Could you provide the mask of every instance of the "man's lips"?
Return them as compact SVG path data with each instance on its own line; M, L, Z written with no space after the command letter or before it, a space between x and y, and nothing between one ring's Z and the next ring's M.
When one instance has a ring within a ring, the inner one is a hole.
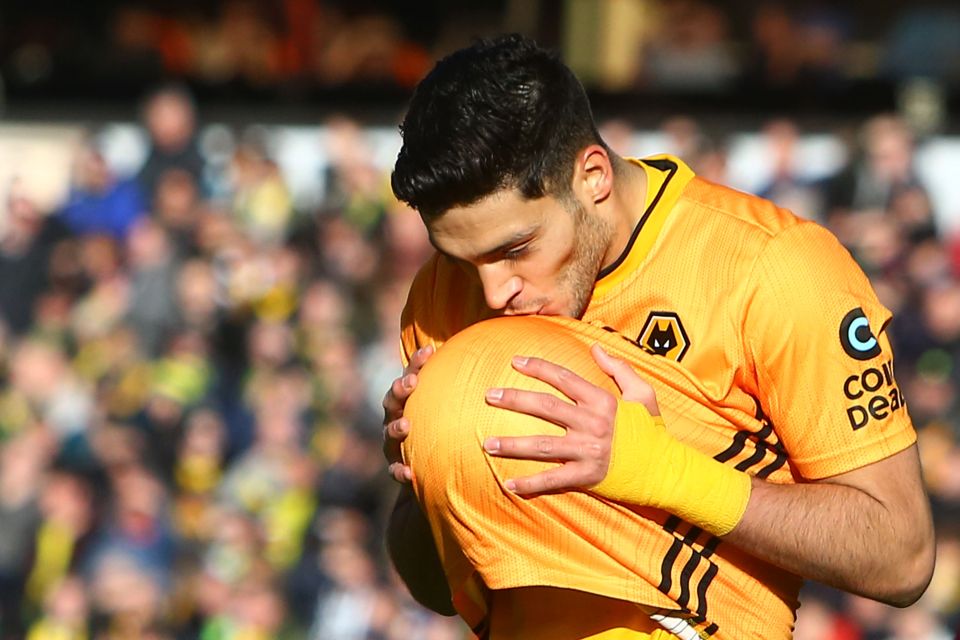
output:
M513 309L508 309L504 311L504 315L511 316L534 315L549 315L544 312L546 306L544 305L534 309L527 311L521 311Z

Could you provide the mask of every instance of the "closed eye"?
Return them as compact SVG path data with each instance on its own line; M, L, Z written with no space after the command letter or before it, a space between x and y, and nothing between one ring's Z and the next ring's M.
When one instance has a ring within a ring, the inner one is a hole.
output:
M521 259L529 253L531 249L530 243L522 245L505 250L501 255L503 260L510 262L515 262Z

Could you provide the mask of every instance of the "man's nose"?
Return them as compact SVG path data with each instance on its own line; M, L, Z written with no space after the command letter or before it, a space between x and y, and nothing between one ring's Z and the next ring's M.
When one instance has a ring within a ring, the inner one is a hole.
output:
M505 309L509 302L522 290L522 281L519 276L504 272L495 265L485 265L478 269L487 305L492 309L497 310Z

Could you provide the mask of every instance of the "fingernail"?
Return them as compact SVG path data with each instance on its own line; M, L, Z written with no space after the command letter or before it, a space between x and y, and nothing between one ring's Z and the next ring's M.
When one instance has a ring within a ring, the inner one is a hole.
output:
M484 448L486 452L491 453L495 453L499 452L500 448L500 442L498 438L491 438L486 439L484 443Z
M497 388L487 389L486 396L487 400L493 401L495 402L501 400L503 396L503 389Z
M403 475L405 480L410 481L414 480L413 479L413 473L411 468L407 467L406 466L403 470Z
M514 480L510 479L504 482L504 484L505 488L509 491L514 492L516 491L516 484Z
M527 365L529 358L522 356L514 356L512 360L514 364L519 367L523 367Z

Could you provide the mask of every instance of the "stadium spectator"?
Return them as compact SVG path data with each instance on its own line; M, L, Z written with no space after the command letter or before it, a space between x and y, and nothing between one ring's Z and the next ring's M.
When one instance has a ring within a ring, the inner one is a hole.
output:
M138 183L130 178L119 178L113 175L101 153L94 142L88 141L78 152L74 165L73 182L69 198L59 215L60 219L74 234L81 235L105 234L121 242L127 237L130 229L147 211Z
M860 151L846 169L833 178L827 187L828 199L826 203L828 220L833 217L865 211L885 208L904 191L920 188L914 164L914 141L912 133L905 123L897 116L886 115L873 117L862 128L862 143Z
M276 245L282 242L289 228L293 212L290 195L277 166L268 156L262 143L251 140L240 145L234 153L231 169L233 198L232 212L248 235L262 245Z
M172 335L179 322L178 306L175 302L175 277L179 267L166 230L148 218L132 230L126 246L126 264L131 274L130 283L130 301L127 319L141 339L143 352L150 357L156 357L162 352L166 342Z
M25 333L32 325L35 301L46 291L49 284L51 260L56 243L68 233L56 218L45 217L26 194L22 193L15 183L10 191L5 223L0 231L0 317L8 329L16 336Z
M796 124L788 119L778 119L766 123L761 132L769 148L767 154L771 160L772 170L768 182L756 189L756 195L770 200L780 206L817 221L823 218L822 191L819 184L813 183L800 175L799 143L800 132Z
M178 169L187 173L197 185L203 185L204 175L204 161L198 149L196 137L196 114L192 98L186 90L176 85L169 85L158 88L145 99L142 112L143 121L149 135L150 143L147 157L136 178L148 202L152 202L156 194L158 185L163 175L170 170Z

